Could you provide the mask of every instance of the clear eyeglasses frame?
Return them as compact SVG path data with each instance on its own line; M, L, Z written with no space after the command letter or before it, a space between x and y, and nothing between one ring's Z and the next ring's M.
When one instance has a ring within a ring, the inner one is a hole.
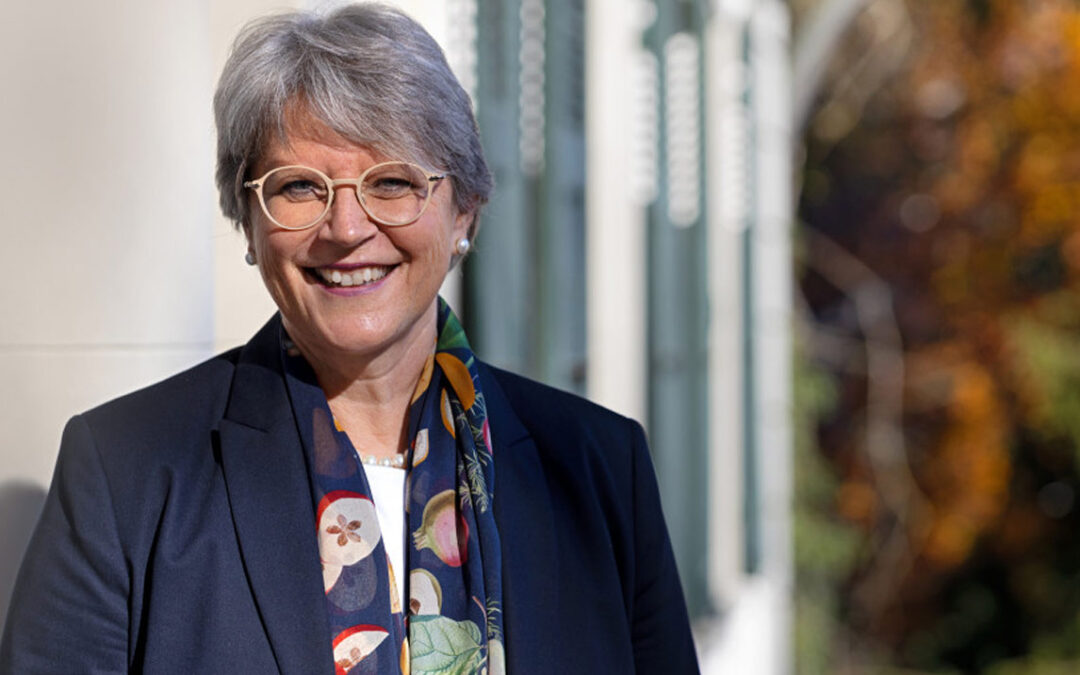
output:
M332 208L337 188L347 186L354 188L356 199L370 219L382 225L393 227L409 225L420 218L430 202L436 184L447 177L448 173L432 173L413 163L401 161L388 161L371 166L355 179L333 179L315 168L299 165L276 166L258 179L243 182L244 188L254 189L260 205L267 218L279 228L296 231L310 228L323 221Z

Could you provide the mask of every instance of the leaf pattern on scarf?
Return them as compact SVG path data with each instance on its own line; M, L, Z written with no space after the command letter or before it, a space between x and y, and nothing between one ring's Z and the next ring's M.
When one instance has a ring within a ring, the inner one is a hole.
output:
M479 671L485 659L481 643L481 631L473 621L455 621L445 616L413 616L409 623L411 660L414 671L432 675L471 675Z

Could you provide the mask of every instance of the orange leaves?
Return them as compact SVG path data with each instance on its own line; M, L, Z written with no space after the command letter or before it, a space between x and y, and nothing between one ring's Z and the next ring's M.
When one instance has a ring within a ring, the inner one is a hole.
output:
M1018 189L1027 193L1038 189L1049 182L1056 182L1059 166L1057 142L1053 136L1047 133L1037 133L1022 144L1014 165L1014 185Z
M876 489L870 484L860 480L852 480L841 485L837 492L836 499L838 513L848 520L860 524L865 527L871 526L879 516L879 499Z
M939 385L922 391L931 393L931 399L921 401L925 411L932 411L935 403L944 415L944 426L933 453L928 456L919 470L926 494L930 501L927 521L920 525L926 535L922 554L939 568L954 568L966 560L977 540L995 526L1007 503L1012 468L1009 450L1012 421L999 387L990 370L970 356L962 346L927 354L921 368L923 377L932 377Z
M987 11L988 19L976 29L962 3L944 2L921 6L925 48L916 52L904 85L909 93L940 89L942 82L964 95L964 106L947 119L928 115L938 144L947 151L933 160L932 172L924 175L919 188L935 196L941 205L944 221L958 226L979 225L985 205L995 200L1011 203L1016 212L1020 240L1031 247L1051 244L1078 222L1080 180L1080 7L1066 0L1043 0L1025 3L996 0Z
M946 512L933 520L930 525L930 530L926 538L923 551L925 556L939 568L956 568L967 558L973 547L979 531L972 521L955 512Z

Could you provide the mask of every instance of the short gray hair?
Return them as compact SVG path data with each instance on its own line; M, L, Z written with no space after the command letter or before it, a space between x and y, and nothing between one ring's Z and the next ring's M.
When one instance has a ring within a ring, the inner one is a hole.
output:
M216 177L222 211L239 226L248 223L248 202L242 182L256 177L246 175L270 142L285 139L286 118L290 107L297 105L346 139L386 155L425 165L430 170L450 172L457 210L476 214L492 192L493 179L485 161L469 97L453 74L440 47L419 24L395 8L375 3L348 5L327 13L294 12L272 15L249 23L239 34L221 76L213 102L218 136ZM478 220L474 217L469 234L474 235Z

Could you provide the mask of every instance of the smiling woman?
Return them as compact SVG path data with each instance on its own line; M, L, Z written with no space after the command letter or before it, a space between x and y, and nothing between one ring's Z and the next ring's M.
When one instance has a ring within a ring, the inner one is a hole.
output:
M475 357L461 325L437 292L448 272L470 250L479 211L493 188L468 99L433 40L411 19L382 5L355 5L321 15L294 12L254 22L240 35L214 98L219 136L217 176L223 210L241 229L278 312L249 343L163 382L73 418L65 431L54 482L17 583L0 651L0 672L281 673L497 673L696 672L695 651L641 426L581 399L490 367Z
M436 336L434 298L475 218L475 209L459 213L450 183L428 177L442 175L377 155L365 145L348 140L296 106L284 120L283 138L269 143L251 169L263 178L246 183L258 191L260 205L243 226L264 281L280 311L284 328L336 395L327 396L336 418L344 423L354 413L345 401L351 387L367 387L368 372L401 381L391 386L410 394ZM357 420L358 428L349 434L375 457L397 454L402 428L379 429L369 421ZM392 200L380 198L395 171L421 187L405 190L405 196ZM368 401L365 390L355 391L358 400ZM290 230L279 226L282 219L289 220ZM392 226L382 219L396 216ZM343 199L330 196L348 192Z

